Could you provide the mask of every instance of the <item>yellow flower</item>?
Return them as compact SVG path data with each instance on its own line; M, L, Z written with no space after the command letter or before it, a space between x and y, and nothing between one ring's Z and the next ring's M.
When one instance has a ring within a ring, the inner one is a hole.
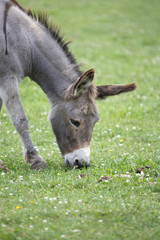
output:
M16 208L18 211L21 207L20 206L16 206Z
M123 142L123 139L121 139L120 142Z

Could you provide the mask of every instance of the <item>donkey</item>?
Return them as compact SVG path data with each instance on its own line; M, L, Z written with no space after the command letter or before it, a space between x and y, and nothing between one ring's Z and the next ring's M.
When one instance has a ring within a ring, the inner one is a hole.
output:
M94 74L94 70L91 69L85 72L81 71L75 59L69 50L68 45L60 33L59 29L49 23L45 14L41 13L36 14L30 10L26 10L14 0L0 0L0 109L3 101L8 111L11 119L20 137L22 143L24 156L27 163L31 164L32 169L46 168L46 161L39 156L33 144L29 134L28 125L28 121L21 103L18 88L18 83L27 76L38 84L47 96L51 105L51 110L49 116L53 130L65 164L72 168L75 166L88 166L90 161L90 144L93 127L99 118L96 103L96 99L102 99L106 97L134 90L137 87L135 83L124 85L114 85L96 86L93 84Z

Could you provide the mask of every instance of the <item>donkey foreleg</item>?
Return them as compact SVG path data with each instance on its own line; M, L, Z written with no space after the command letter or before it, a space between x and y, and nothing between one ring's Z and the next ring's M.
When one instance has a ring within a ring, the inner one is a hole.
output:
M23 147L24 155L26 162L31 164L31 168L33 169L46 168L46 162L38 155L36 150L33 145L32 141L29 134L28 125L28 120L25 114L19 97L18 90L17 88L17 91L13 93L13 89L12 91L12 95L10 96L8 95L4 102L5 102L7 109L10 115L11 120L14 125L16 129L19 134Z

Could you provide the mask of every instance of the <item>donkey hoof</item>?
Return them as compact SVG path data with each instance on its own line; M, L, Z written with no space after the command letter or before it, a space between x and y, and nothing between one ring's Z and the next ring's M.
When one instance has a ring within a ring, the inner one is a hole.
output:
M44 161L40 160L42 161L35 161L33 164L32 162L31 169L38 169L36 170L41 169L47 168L47 166L46 161L42 160Z

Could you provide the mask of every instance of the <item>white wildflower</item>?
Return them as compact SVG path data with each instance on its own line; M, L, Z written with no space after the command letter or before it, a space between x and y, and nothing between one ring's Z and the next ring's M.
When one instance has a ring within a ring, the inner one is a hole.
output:
M120 174L120 177L129 178L132 176L128 174Z
M6 224L1 224L1 227L6 227Z
M102 222L103 222L102 218L101 220L97 221L101 223Z
M73 229L75 230L72 230L72 232L76 233L81 231L77 229Z

